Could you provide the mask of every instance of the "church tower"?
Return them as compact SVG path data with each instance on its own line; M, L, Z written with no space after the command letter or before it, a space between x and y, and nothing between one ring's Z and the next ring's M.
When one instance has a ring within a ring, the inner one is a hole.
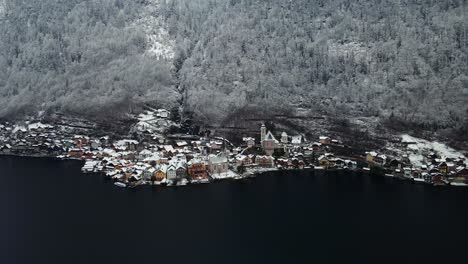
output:
M266 135L266 127L264 123L262 123L261 130L261 135L260 142L262 146L263 146Z

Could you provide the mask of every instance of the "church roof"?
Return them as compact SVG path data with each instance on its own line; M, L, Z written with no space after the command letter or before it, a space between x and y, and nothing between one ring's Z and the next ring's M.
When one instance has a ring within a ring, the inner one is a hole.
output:
M271 132L272 131L268 131L267 135L265 136L265 140L277 140L275 138Z

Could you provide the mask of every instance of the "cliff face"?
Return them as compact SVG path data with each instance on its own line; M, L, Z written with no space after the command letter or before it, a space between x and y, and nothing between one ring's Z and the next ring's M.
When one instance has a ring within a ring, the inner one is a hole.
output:
M0 22L0 116L41 110L66 111L86 115L118 115L132 112L144 103L156 104L168 108L179 105L201 122L218 125L228 122L238 115L276 115L285 113L294 116L305 109L313 116L319 114L333 117L378 119L402 126L413 125L423 129L457 128L460 132L467 128L468 82L468 26L466 1L418 1L414 0L386 1L299 0L295 1L271 0L140 0L134 1L112 0L91 1L79 0L5 0L3 15Z

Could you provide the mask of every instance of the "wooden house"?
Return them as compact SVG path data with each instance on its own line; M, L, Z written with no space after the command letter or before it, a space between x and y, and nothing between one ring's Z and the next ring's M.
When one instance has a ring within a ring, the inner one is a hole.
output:
M165 165L160 165L155 171L153 175L153 181L162 181L167 178L166 177L167 166Z
M208 177L207 168L206 164L200 161L201 162L196 161L198 162L193 162L189 164L187 168L188 174L189 177L193 179L206 178Z
M274 161L273 157L269 156L266 156L260 155L255 157L255 163L259 165L260 167L269 168L273 167L274 165Z

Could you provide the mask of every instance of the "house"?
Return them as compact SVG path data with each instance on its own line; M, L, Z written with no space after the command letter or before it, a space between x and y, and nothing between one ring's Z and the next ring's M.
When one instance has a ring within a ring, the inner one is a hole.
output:
M384 166L386 162L387 158L385 155L379 155L378 153L374 152L367 152L366 159L366 161L370 164L368 165Z
M406 167L404 168L403 169L403 177L407 178L408 179L412 179L413 177L411 168L407 167Z
M168 169L167 165L162 165L157 167L154 174L153 175L153 181L164 181L162 180L166 179L167 167Z
M259 165L260 167L269 168L273 167L274 165L274 161L273 157L265 155L260 155L255 157L255 163Z
M318 158L318 162L320 167L327 169L334 166L335 164L335 159L333 155L328 153L323 155Z
M245 137L244 136L243 141L249 148L255 146L255 139L251 137Z
M177 179L177 174L176 167L173 165L169 165L166 170L166 176L168 180L172 180L172 181Z
M153 154L150 150L146 149L142 150L138 155L138 160L145 160L147 158L151 157Z
M438 186L445 185L447 184L447 180L445 176L443 174L439 173L433 173L435 174L431 174L431 181L433 185Z
M82 149L77 148L73 148L68 151L68 155L73 158L81 158L83 156L84 152Z
M164 109L158 109L157 112L157 117L164 118L168 118L170 114L168 110Z
M91 149L98 149L100 148L102 144L100 140L92 140L91 139L90 144Z
M281 137L281 143L285 144L289 143L289 141L288 134L286 132L282 132Z
M441 173L445 175L449 174L448 173L448 166L446 162L443 162L439 164L438 167L438 168L440 172Z
M345 161L345 166L347 169L351 169L352 170L357 169L358 165L357 167L357 163L356 161L346 160Z
M468 183L468 168L464 167L461 167L457 169L454 176L454 182L457 182Z
M73 141L74 141L74 145L78 147L82 147L88 145L89 141L89 137L80 135L75 135Z
M377 158L378 153L374 152L366 152L366 162L371 163L373 163L375 158L376 156Z
M223 148L223 141L211 141L209 145L210 148L212 152L219 151Z
M252 164L252 161L250 157L249 156L241 155L237 155L236 158L236 166L240 166L242 165L247 166Z
M114 142L114 147L119 150L135 151L137 148L139 144L139 142L135 140L131 140L125 139L124 140L120 140L115 143Z
M393 170L397 169L402 167L402 162L397 159L391 159L390 162L387 163L388 167Z
M187 169L183 163L178 163L176 167L176 175L177 179L182 179L187 177Z
M301 135L297 135L299 136L293 136L291 142L291 143L295 145L299 145L302 144L302 140L303 140Z
M212 155L209 159L209 163L208 165L209 171L211 174L216 173L220 174L221 173L226 173L228 170L229 166L227 157L221 156L216 156Z
M191 160L188 165L187 170L188 168L188 176L193 179L207 178L208 177L207 168L206 164L202 161L198 160Z
M319 142L324 145L327 145L331 143L331 139L329 137L325 136L320 136L319 138Z
M176 144L176 149L183 149L188 146L188 143L185 141L177 141Z
M143 180L149 181L150 180L151 180L154 175L154 174L156 171L156 169L152 167L149 168L143 171L142 176Z

